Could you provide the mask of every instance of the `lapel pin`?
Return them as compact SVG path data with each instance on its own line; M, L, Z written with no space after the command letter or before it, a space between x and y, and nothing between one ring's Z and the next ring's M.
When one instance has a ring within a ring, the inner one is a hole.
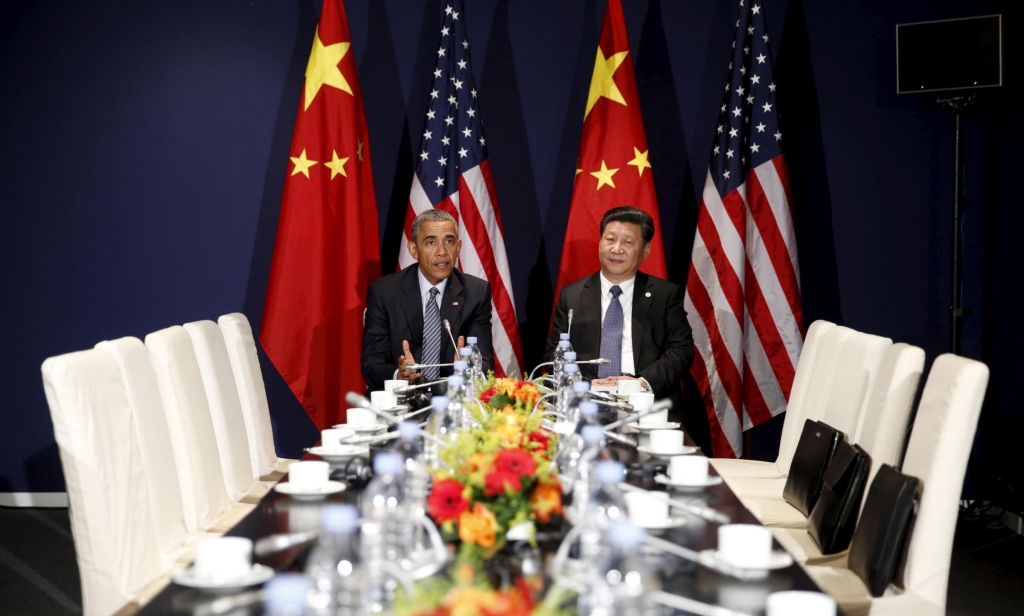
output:
M650 292L646 292L645 296L647 297L651 297L651 293Z
M457 301L453 301L453 306L455 306L459 305L459 302Z

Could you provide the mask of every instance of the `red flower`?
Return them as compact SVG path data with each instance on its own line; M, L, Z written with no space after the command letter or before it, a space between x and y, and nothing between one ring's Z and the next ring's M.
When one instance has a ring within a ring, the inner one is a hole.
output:
M546 455L549 445L549 436L547 432L542 429L538 429L528 435L527 440L530 442L536 443L541 446L534 450Z
M522 483L519 475L505 472L495 466L489 474L485 478L485 496L496 496L504 493L507 487L516 492L522 490Z
M484 403L489 403L490 399L497 393L494 387L493 387L481 392L478 396L479 400Z
M497 472L504 474L511 474L517 477L522 476L532 476L536 471L537 466L531 454L522 448L504 449L496 455L494 462L494 467Z
M457 520L463 512L467 511L469 507L469 501L463 496L464 486L458 481L451 479L447 479L435 483L431 492L427 499L429 512L431 516L440 524L450 520Z

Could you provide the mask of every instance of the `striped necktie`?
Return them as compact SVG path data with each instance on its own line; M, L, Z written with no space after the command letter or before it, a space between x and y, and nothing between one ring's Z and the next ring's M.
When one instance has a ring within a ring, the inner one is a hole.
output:
M613 285L610 290L612 297L603 322L601 341L601 350L600 357L610 359L610 364L599 366L598 371L598 378L621 375L621 354L624 319L622 306L619 299L622 291L618 285Z
M442 326L437 297L439 292L436 287L431 287L429 291L429 297L424 308L423 350L421 362L425 364L435 364L440 363L441 332ZM437 367L430 367L422 369L422 375L429 381L436 380L441 370Z

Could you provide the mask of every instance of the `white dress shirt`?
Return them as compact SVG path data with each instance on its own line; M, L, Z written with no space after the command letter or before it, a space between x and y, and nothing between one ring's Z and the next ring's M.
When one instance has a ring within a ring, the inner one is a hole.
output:
M431 285L425 277L420 269L417 269L419 288L421 295L421 307L425 316L427 302L429 299L429 291L432 287L436 287L439 292L436 298L436 302L439 310L446 285L447 279L442 280L436 285Z
M636 375L633 355L632 332L632 303L635 280L635 276L618 284L622 292L618 299L622 307L623 319L623 325L620 366L622 374ZM601 291L601 313L602 329L605 316L612 300L611 288L615 285L604 277L603 273L600 273Z

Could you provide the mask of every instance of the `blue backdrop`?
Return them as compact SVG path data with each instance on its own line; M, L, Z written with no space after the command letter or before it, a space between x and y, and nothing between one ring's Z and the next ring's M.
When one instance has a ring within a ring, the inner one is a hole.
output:
M92 2L20 0L0 7L0 415L0 491L60 491L64 487L38 368L45 357L90 347L98 340L145 333L171 325L241 310L259 327L293 123L320 4L311 0ZM930 360L947 349L951 231L952 121L949 114L895 93L895 23L1003 12L1011 45L1020 10L1007 1L855 0L839 3L761 0L766 10L792 179L806 318L823 318L924 347ZM536 361L548 319L572 187L581 122L604 5L604 0L470 0L465 13L510 258L515 298L529 366ZM727 66L736 8L734 0L623 0L648 136L672 279L685 280L697 209ZM1020 99L997 93L965 125L966 168L964 297L969 308L963 353L989 362L994 376L982 423L993 434L1024 409L1017 383L1024 337L1016 318L1020 284L1017 236L1024 221L1015 180L1021 166ZM385 272L395 264L417 138L421 130L443 2L439 0L346 0L370 127ZM316 437L313 426L267 360L261 355L281 454L293 456ZM1007 48L1006 84L1018 81L1020 52ZM758 452L770 456L777 426L759 430Z

